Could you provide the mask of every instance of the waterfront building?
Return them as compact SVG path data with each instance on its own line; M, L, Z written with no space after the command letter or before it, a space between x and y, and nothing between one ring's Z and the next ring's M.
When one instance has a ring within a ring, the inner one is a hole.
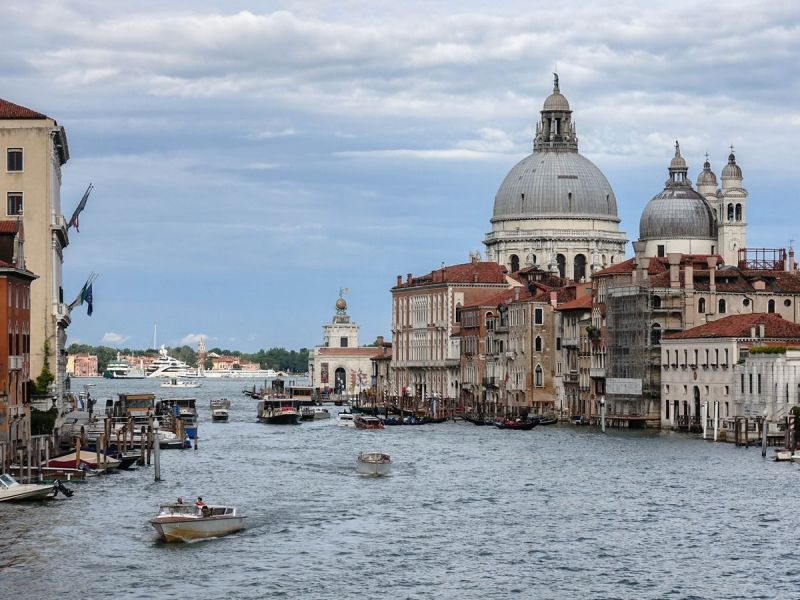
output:
M724 263L733 265L739 261L739 249L745 248L747 191L742 187L743 175L732 150L722 173L722 186L717 190L717 181L707 158L697 180L697 191L693 188L688 175L688 166L682 155L677 141L674 155L668 169L669 177L663 190L646 205L641 215L639 233L639 240L645 243L644 256L666 257L670 253L705 255L720 255Z
M0 168L0 196L5 202L5 216L19 218L24 222L26 241L26 265L40 277L31 284L31 297L30 366L33 377L37 377L46 361L55 376L53 394L63 398L66 369L66 329L70 323L70 311L64 299L62 280L63 251L68 244L67 223L63 216L60 197L62 168L70 157L65 129L52 118L16 104L0 99L0 151L3 155L4 168ZM44 353L46 344L49 348L49 356Z
M553 92L545 100L537 126L532 153L514 166L502 182L495 197L491 231L485 237L487 259L504 265L512 273L528 266L537 266L576 281L587 280L592 272L624 259L626 238L620 230L615 195L607 179L594 164L578 152L578 139L569 103L560 91L558 78L555 74Z
M574 300L558 305L556 309L560 317L560 335L556 340L560 355L558 366L561 376L562 389L557 392L560 417L582 416L591 419L596 412L594 398L590 392L591 347L597 336L592 325L592 316L593 300L590 286L577 286L578 295Z
M76 354L69 354L67 358L66 371L69 376L74 377L98 377L98 356L85 353L78 353Z
M392 366L396 395L412 398L418 401L432 402L438 399L454 399L460 397L460 338L452 336L459 328L459 309L466 306L476 306L499 291L521 283L507 276L507 269L494 262L484 262L474 253L468 263L446 266L422 276L408 275L405 281L399 276L392 290L392 323L393 343Z
M378 336L376 341L377 351L371 358L371 383L373 396L381 400L385 400L394 394L391 373L392 343L385 341L383 336Z
M375 346L359 347L359 326L353 322L347 312L347 304L341 294L335 304L336 311L330 323L323 324L323 344L313 348L309 356L309 378L311 386L320 393L357 394L370 390L371 360L376 353Z
M5 457L13 456L17 446L26 444L30 439L31 431L29 398L31 321L31 284L37 276L27 270L24 249L24 228L21 219L0 220L0 442L12 444L11 452L6 452Z
M662 399L661 414L662 427L689 430L701 430L702 405L710 406L708 415L713 417L713 407L718 406L720 419L745 416L763 416L764 409L768 410L767 418L773 421L786 416L790 407L800 402L796 368L798 364L794 359L786 360L784 355L765 354L778 349L785 351L787 345L800 347L800 326L772 313L753 313L727 316L684 331L663 336L660 346Z

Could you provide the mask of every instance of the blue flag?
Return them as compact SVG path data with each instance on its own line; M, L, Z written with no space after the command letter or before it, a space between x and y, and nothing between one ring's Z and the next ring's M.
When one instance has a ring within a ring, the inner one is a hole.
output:
M89 284L88 288L86 288L82 301L87 304L87 315L91 316L93 312L93 301L92 284Z

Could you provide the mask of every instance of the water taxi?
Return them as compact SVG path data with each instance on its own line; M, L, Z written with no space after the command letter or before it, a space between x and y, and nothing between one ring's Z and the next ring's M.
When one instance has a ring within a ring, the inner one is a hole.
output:
M391 466L391 460L388 454L377 452L363 452L358 455L357 464L357 472L363 475L381 476L388 474Z
M162 540L167 542L190 541L220 537L244 529L246 517L238 514L236 508L228 506L208 505L199 506L180 503L161 505L159 514L148 521L158 533Z

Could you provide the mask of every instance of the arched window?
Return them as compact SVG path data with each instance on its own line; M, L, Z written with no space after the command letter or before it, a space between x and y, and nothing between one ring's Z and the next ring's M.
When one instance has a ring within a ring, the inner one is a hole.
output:
M610 258L610 263L613 265L615 262L615 256L612 255Z
M519 271L519 258L516 254L512 254L510 257L510 269L512 273L515 272Z
M727 207L727 220L729 221L733 221L734 219L734 205L732 204L728 204Z
M721 315L726 313L726 302L724 299L720 299L718 303L718 311Z
M534 345L534 349L537 353L542 351L542 340L540 336L535 337Z
M698 301L698 312L702 314L706 314L706 302L705 298L700 297Z
M557 254L557 266L559 273L560 278L566 278L566 257L562 254Z
M586 274L586 259L585 255L581 254L577 254L574 259L574 281L580 281L585 278Z
M768 313L774 313L775 311L775 301L772 299L771 298L768 302Z
M657 309L662 307L660 306L662 305L660 296L656 295L652 297L652 307Z
M651 345L659 345L661 336L661 328L660 324L656 323L652 325L651 334Z
M541 366L537 364L534 375L534 383L535 387L543 387L543 370Z
M736 221L742 221L742 205L740 204L736 204L735 211L735 217Z

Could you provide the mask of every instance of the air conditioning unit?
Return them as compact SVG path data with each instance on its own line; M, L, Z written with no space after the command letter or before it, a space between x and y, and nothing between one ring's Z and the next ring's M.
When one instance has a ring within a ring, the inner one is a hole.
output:
M9 356L8 363L8 367L10 371L17 371L23 369L23 356Z

